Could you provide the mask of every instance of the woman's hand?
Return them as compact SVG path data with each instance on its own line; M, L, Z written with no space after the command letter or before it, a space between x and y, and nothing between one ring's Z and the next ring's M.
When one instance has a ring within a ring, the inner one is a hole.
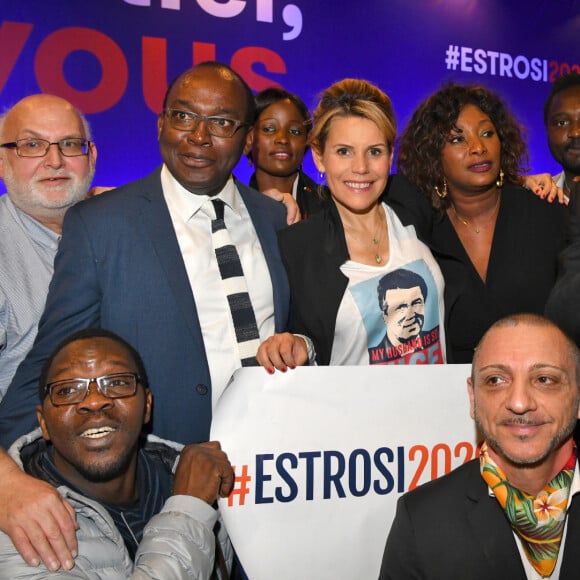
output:
M308 360L308 354L306 341L300 336L294 335L290 333L280 333L272 336L262 343L259 348L256 356L258 363L266 369L268 373L273 374L275 368L285 373L288 368L294 369L297 366L304 365Z
M296 201L290 193L283 193L276 189L268 189L261 192L275 200L284 204L287 210L287 224L291 225L298 222L301 218L299 206Z
M522 177L522 185L543 199L551 203L557 198L559 203L567 205L570 201L569 198L562 189L558 187L550 174L546 173L542 174L526 176Z

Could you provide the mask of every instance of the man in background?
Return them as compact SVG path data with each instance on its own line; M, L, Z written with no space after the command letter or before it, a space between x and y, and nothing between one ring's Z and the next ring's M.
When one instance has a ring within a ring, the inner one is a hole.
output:
M573 204L575 194L578 190L578 180L580 180L580 73L571 72L556 79L544 106L544 119L550 151L553 157L562 166L562 172L554 176L554 180Z
M31 348L36 335L38 322L43 310L53 270L53 263L62 231L64 215L68 209L86 196L94 174L97 151L91 137L87 121L73 105L58 96L39 94L23 98L0 118L0 175L6 186L6 195L0 196L0 324L0 399L4 396L19 364Z

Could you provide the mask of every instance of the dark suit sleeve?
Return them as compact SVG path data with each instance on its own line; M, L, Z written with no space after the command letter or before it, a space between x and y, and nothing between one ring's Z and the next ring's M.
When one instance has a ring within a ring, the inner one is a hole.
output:
M559 257L559 271L558 278L550 294L546 305L545 314L562 328L576 343L580 345L580 308L578 307L580 298L580 204L577 204L574 212L570 217L567 232L567 236L569 244L561 253Z
M409 580L422 579L426 577L421 568L419 557L416 547L416 540L412 522L403 496L398 500L396 514L387 541L382 562L379 580Z
M317 325L320 319L320 310L313 312L320 305L318 297L320 293L316 287L320 282L312 271L313 262L309 259L311 251L306 247L308 236L294 235L301 230L305 230L303 226L307 222L301 222L277 233L281 258L287 274L290 290L290 305L287 332L308 336L312 341L316 355L317 364L329 364L330 350L324 339L320 340L324 334Z
M291 333L309 335L309 330L307 324L301 319L297 301L299 297L292 293L293 288L301 287L303 292L309 294L309 288L301 285L305 282L301 277L300 265L295 258L297 253L293 243L293 239L284 229L278 233L278 242L280 251L281 259L287 273L291 291L289 317L287 330Z
M38 382L42 367L47 358L61 341L75 331L88 327L99 326L100 316L100 296L96 262L90 240L90 226L84 223L79 212L74 207L68 210L63 227L63 234L55 261L55 271L49 289L45 310L40 320L37 338L31 350L19 367L5 396L0 404L0 443L6 448L18 437L28 432L37 426L35 409L39 402L38 389Z

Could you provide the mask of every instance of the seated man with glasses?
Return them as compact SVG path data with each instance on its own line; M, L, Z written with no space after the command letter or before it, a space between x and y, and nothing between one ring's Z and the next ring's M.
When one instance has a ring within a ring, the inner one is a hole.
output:
M39 383L40 404L36 410L40 428L16 441L9 452L23 470L55 487L75 510L78 524L78 553L72 573L76 577L114 577L199 578L209 578L214 568L214 550L222 579L231 559L231 547L223 526L218 530L219 544L215 546L214 528L219 514L212 506L217 498L228 494L233 484L233 473L230 463L217 442L185 447L152 436L142 437L142 428L151 419L152 399L143 362L134 348L116 335L103 329L88 329L74 334L57 347L45 364ZM37 578L43 569L26 564L6 534L0 534L0 565L2 578Z
M4 395L18 366L32 346L45 302L65 213L73 205L86 197L93 177L97 153L87 121L67 100L51 95L39 94L24 98L0 117L0 178L4 181L7 194L0 196L0 334L0 400Z

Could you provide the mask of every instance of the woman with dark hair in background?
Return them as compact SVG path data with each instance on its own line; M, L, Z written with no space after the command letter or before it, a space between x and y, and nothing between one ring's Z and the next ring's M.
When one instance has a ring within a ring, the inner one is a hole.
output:
M520 127L498 96L482 86L463 86L451 83L427 98L416 110L401 137L397 165L398 175L392 177L386 197L404 223L413 223L419 237L429 245L442 270L445 280L445 315L449 362L466 363L471 361L474 348L483 334L493 322L509 314L520 312L542 313L557 273L557 257L565 241L565 207L558 205L549 205L520 186L522 166L527 160L527 152Z
M302 219L320 210L322 202L317 193L318 185L302 171L301 167L304 156L308 148L308 138L312 125L309 110L299 97L280 88L274 87L263 90L255 95L256 111L256 120L245 153L255 168L255 173L251 176L250 186L264 193L277 192L291 194L298 204Z

